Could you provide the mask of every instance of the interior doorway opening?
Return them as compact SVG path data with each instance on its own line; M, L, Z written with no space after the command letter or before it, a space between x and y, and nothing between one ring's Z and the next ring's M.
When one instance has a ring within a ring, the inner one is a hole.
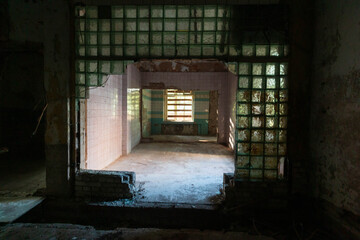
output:
M80 100L80 150L80 168L85 169L113 171L130 171L136 173L135 194L139 202L148 202L206 204L213 204L222 187L224 173L234 173L235 106L236 102L237 79L220 61L194 60L153 60L139 62L127 66L126 75L109 75L103 86L89 90L88 99Z

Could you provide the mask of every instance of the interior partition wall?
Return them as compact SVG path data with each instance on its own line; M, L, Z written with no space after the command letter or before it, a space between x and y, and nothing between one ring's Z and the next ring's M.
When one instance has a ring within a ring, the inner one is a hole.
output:
M269 181L286 179L285 165L287 144L286 132L287 126L288 76L288 11L286 5L134 5L95 5L87 6L82 4L74 7L74 18L76 93L77 99L87 99L89 88L102 86L110 74L123 74L128 64L141 59L217 59L226 62L229 69L238 79L236 112L235 157L235 180L240 181L250 180Z

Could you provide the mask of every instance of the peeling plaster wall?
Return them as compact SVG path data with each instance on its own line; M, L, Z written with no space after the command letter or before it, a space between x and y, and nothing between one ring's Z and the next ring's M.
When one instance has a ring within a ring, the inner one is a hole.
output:
M316 21L315 48L313 65L312 100L310 137L311 157L313 161L312 176L312 188L314 196L348 213L360 216L360 124L360 5L358 0L341 1L333 0L319 0L316 5ZM360 232L359 221L357 226L358 235ZM351 221L354 225L356 222Z

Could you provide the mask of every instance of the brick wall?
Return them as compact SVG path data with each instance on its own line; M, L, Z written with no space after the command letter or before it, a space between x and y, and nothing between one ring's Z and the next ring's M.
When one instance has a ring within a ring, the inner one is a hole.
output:
M135 181L135 172L102 171L90 170L81 170L76 174L75 183L75 195L76 199L80 200L93 201L112 201L120 199L127 199L132 198L133 194L133 188Z

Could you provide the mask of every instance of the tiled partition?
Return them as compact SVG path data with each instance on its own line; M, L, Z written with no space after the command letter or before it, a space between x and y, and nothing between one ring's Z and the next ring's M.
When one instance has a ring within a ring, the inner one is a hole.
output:
M108 79L104 86L89 90L89 99L87 99L86 116L87 114L87 156L86 161L88 169L100 170L122 155L122 82L126 76L116 75L118 76L112 75Z

